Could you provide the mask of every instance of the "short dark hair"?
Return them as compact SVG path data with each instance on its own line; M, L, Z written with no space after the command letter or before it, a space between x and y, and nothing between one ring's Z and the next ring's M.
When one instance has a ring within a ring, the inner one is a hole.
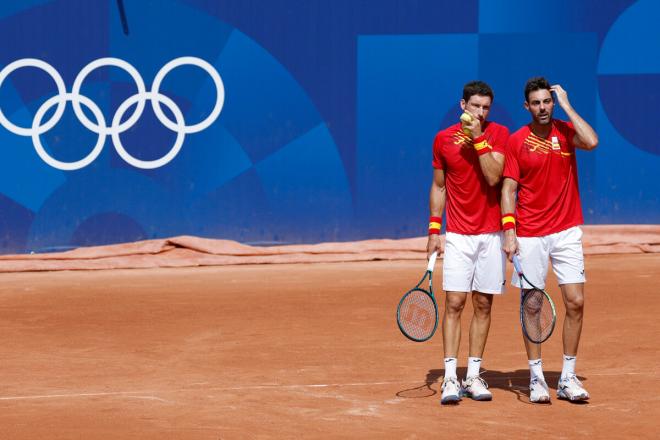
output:
M494 97L493 91L490 86L486 83L482 81L472 81L467 83L466 83L463 89L463 100L467 102L469 98L475 95L485 96L489 96L493 101Z
M526 82L524 91L525 95L525 101L528 102L529 94L532 92L539 90L550 90L550 85L546 78L542 77L533 77Z

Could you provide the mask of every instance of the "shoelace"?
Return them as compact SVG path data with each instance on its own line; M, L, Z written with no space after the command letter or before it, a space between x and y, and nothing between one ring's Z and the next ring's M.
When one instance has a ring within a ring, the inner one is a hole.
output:
M480 382L487 390L489 387L485 380L479 376L475 377L470 379L473 379L467 383L468 385L469 386L470 386L476 381Z
M578 385L578 386L583 387L582 383L581 382L574 373L565 378L565 380L569 382L573 382Z
M542 381L538 378L534 378L534 379L530 381L530 387L531 387L538 384L545 388L547 385Z
M452 384L458 389L460 389L460 386L456 378L451 378L449 379L448 379L443 382L442 388L444 391L444 389L447 385Z

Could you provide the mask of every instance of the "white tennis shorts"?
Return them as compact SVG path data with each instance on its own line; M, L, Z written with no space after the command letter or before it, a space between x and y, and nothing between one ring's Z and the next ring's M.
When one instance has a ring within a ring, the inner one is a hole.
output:
M463 292L470 292L475 291L491 294L499 294L504 293L506 257L502 250L502 232L473 235L466 235L448 232L446 234L443 267L443 287L444 291Z
M525 277L538 288L544 289L548 268L548 261L551 261L553 270L557 277L559 285L575 283L584 283L586 279L584 271L584 259L581 239L583 234L582 229L577 226L559 232L541 237L518 237L519 249L519 260ZM520 280L515 270L511 281L514 286L520 287Z

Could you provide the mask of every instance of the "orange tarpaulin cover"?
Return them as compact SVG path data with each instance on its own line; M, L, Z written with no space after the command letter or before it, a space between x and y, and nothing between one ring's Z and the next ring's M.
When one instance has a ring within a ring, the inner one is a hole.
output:
M417 259L421 260L425 258L426 237L393 240L389 239L368 240L362 241L264 247L244 245L234 241L202 238L190 236L180 236L166 239L158 239L113 245L81 248L59 253L8 255L0 256L0 272L109 269L128 268L176 267L251 264L303 263ZM598 225L594 226L583 226L583 245L585 254L660 253L660 225Z

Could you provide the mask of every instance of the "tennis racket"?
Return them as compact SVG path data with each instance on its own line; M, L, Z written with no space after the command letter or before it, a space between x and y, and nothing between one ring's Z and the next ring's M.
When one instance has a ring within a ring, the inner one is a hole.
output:
M555 306L550 296L543 290L536 287L527 279L523 273L518 257L514 254L513 261L514 267L521 280L521 291L520 320L523 332L526 338L533 343L541 343L547 340L553 332L556 321L556 313ZM532 288L530 289L524 289L523 279Z
M432 287L432 274L435 264L438 252L434 252L430 257L427 269L423 277L415 287L404 294L397 307L397 323L403 335L415 342L421 342L429 340L436 331L438 324L438 310ZM427 277L429 278L429 287L428 291L420 287Z

